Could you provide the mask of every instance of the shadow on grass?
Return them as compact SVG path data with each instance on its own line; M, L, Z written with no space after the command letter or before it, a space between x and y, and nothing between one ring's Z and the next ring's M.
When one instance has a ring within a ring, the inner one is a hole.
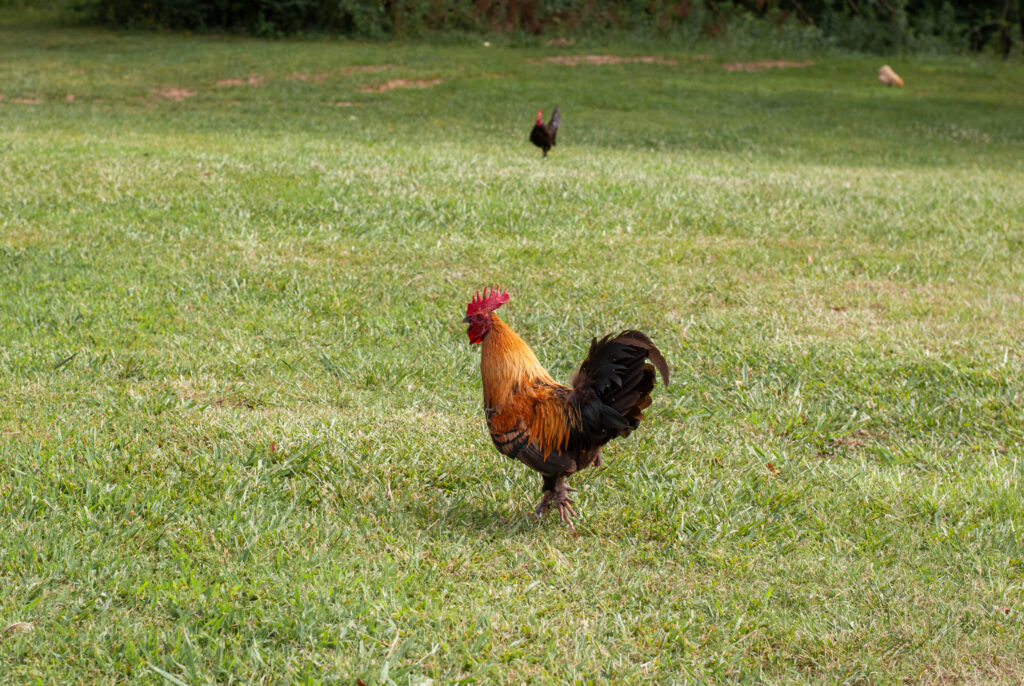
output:
M552 527L565 529L566 534L572 533L569 528L558 521L557 515L550 514L540 521L533 514L533 502L524 502L521 508L494 506L468 498L451 503L448 507L434 507L438 503L422 502L410 503L405 509L405 513L421 522L420 532L434 540L457 540L463 538L485 538L489 540L510 540L521 537L532 539L549 534ZM578 528L576 533L586 533Z

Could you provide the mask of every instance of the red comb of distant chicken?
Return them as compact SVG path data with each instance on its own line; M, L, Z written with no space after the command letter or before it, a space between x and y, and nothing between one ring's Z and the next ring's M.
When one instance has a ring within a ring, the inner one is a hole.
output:
M536 123L538 125L543 125L542 110L538 110L537 114Z
M508 293L501 291L501 286L496 286L489 289L485 288L482 297L478 290L476 295L467 306L467 316L480 313L488 313L495 310L505 303L509 301L510 297Z

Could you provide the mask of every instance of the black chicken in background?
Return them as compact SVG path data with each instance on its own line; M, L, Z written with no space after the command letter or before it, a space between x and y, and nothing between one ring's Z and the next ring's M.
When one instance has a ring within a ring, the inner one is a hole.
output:
M546 125L543 123L542 110L538 110L536 121L529 138L532 143L542 149L545 157L550 149L556 145L556 135L560 125L560 108L556 106L550 120Z

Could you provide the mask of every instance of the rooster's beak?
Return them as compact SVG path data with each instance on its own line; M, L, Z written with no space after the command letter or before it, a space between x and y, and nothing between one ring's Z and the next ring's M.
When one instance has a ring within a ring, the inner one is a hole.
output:
M470 323L470 321L471 321L469 316L466 316L462 321L462 323Z

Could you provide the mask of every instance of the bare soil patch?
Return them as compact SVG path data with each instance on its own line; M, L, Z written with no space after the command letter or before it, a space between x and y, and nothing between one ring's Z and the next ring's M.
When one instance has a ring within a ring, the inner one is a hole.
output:
M303 73L296 72L286 76L287 80L291 81L312 82L317 84L322 83L327 79L327 74L323 72L311 75Z
M186 98L195 96L197 91L189 89L172 86L168 86L157 89L153 89L152 95L156 97L180 102Z
M392 79L385 83L374 86L368 86L360 89L360 92L373 93L380 93L399 88L427 88L435 86L443 82L441 78L422 80Z
M796 61L774 60L760 60L762 61L745 62L727 63L723 64L723 68L727 71L746 71L751 72L762 71L775 68L786 68L805 67L813 65L814 61Z
M259 75L255 74L251 74L244 78L229 78L220 80L215 84L219 87L252 86L256 86L261 85L263 78Z
M602 65L628 63L638 63L672 65L678 64L677 60L654 56L623 57L612 55L580 55L576 56L555 56L544 58L543 62L553 63L568 66L578 66L583 64L600 66Z

